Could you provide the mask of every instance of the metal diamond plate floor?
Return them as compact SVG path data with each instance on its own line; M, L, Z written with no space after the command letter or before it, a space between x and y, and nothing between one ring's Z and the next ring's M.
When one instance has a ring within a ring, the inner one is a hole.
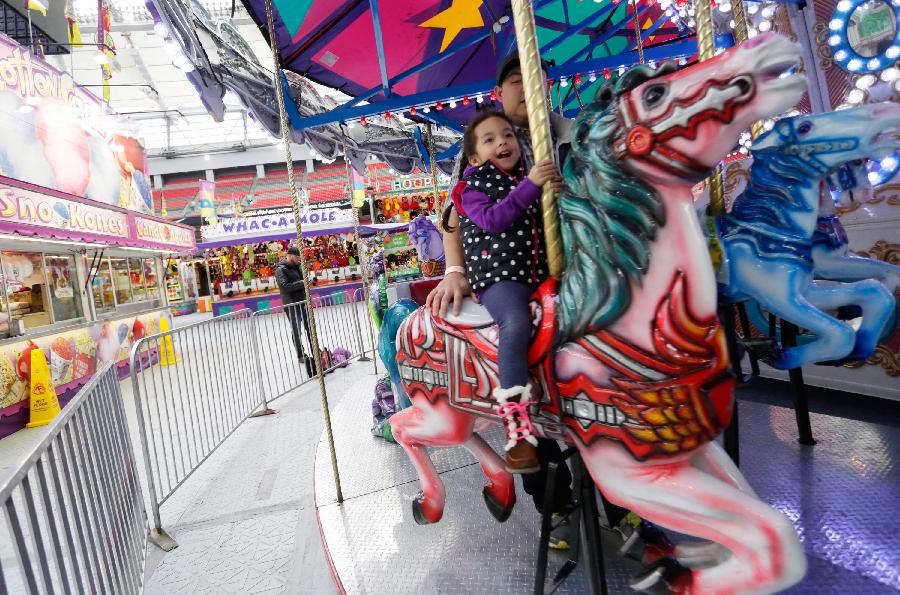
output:
M531 593L539 519L527 495L519 491L519 504L506 524L495 523L479 496L483 478L473 458L461 448L432 449L432 456L447 488L447 506L441 523L421 528L411 519L410 502L419 489L416 475L402 448L369 435L371 380L363 378L349 390L332 415L345 502L337 505L330 459L324 437L318 444L315 467L315 498L323 541L341 587L348 593ZM809 572L803 582L787 592L808 595L893 593L900 589L900 522L896 513L900 504L900 428L817 414L811 416L818 444L810 448L797 443L793 410L742 400L741 417L742 470L761 498L787 515L794 523L808 556ZM614 556L615 543L607 534L605 547L609 593L628 593L627 580L634 568ZM583 563L557 593L586 593ZM551 575L564 558L551 552ZM492 432L488 440L498 449L499 436ZM815 389L809 388L810 399L815 399Z

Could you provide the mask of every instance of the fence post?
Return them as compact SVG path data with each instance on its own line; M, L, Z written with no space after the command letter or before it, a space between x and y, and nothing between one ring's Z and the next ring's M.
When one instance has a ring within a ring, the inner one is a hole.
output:
M143 372L142 362L140 356L141 349L151 337L145 337L135 343L130 356L131 378L142 453L149 493L153 524L150 529L148 539L164 551L170 551L179 546L162 528L156 485L154 478L150 457L149 447L138 378L138 372ZM146 354L152 358L149 347ZM152 361L147 363L152 366Z
M251 358L254 363L261 402L260 409L250 414L248 417L253 418L262 416L276 414L275 410L271 409L268 405L264 386L262 366L260 360L261 356L257 324L257 315L259 311L250 313L251 337L251 342L254 353Z
M359 344L360 350L358 361L370 361L370 358L366 355L366 351L361 332L361 327L359 323L358 316L359 316L358 307L359 302L356 299L356 295L354 291L354 298L351 303L351 307L353 312L352 316Z

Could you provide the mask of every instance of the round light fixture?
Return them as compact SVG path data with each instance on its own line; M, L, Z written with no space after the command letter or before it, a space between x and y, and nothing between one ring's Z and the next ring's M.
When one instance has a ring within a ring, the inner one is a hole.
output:
M828 41L833 50L835 62L842 68L853 73L866 74L877 74L886 68L891 67L900 55L900 2L893 0L840 0L829 24L830 35Z

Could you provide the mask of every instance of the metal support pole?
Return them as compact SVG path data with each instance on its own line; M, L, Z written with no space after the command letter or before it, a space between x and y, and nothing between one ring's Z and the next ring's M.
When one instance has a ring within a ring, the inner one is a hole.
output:
M734 319L734 312L731 304L720 304L718 315L723 324L728 354L732 364L732 370L739 382L743 382L743 373L737 351L737 340ZM724 449L737 466L739 463L739 425L738 416L739 402L736 395L733 401L731 422L724 431L723 435Z
M808 402L805 391L805 386L802 371L800 367L789 370L789 376L792 389L796 422L798 429L798 441L805 445L813 445L817 443L813 437L809 415ZM781 323L781 340L785 348L796 347L797 341L798 327L782 318Z
M644 57L643 49L642 32L639 20L638 7L638 0L632 0L631 2L633 18L633 23L636 42L636 46L638 53L639 61L642 65L645 62Z
M534 585L534 595L543 595L545 591L546 576L548 561L550 535L552 530L552 518L551 503L555 502L556 490L556 478L560 464L566 464L563 462L552 461L548 463L546 478L544 504L542 511Z
M736 306L737 308L741 330L745 341L749 341L751 338L751 328L746 309L746 305L743 303L738 303ZM756 377L760 376L760 371L757 357L753 350L747 350L748 356L750 363L752 376Z
M596 488L579 453L575 460L575 473L580 476L580 495L582 510L582 521L585 539L585 558L588 564L590 592L594 594L607 595L608 591L606 581L605 566L598 520L599 514L595 493Z
M520 62L528 114L528 119L535 163L555 158L551 142L549 114L546 85L541 67L532 3L528 0L512 0L512 10L516 37L518 41ZM551 276L559 278L563 272L564 264L557 199L549 182L542 188L541 205L549 272Z
M433 188L433 193L434 197L433 204L432 213L438 214L443 211L440 202L440 195L438 185L438 180L436 171L435 152L435 146L433 134L433 127L431 122L426 123L426 146L429 157L430 171Z
M285 109L280 76L280 68L273 16L272 0L265 0L265 7L274 68L273 79L273 87L279 111L281 134L284 149L292 208L296 224L296 232L301 251L303 244L301 219L291 153L288 121ZM301 257L300 261L305 291L307 298L305 305L310 325L312 349L316 367L323 410L324 422L334 476L337 502L341 503L343 499L326 389L316 326L309 285L306 259Z
M357 249L358 262L361 270L364 304L368 304L367 267L365 259L364 250L359 232L359 216L358 209L354 203L353 190L353 183L351 165L349 160L346 139L347 138L343 138L343 146L348 185L353 214L354 236ZM355 304L353 307L353 315L356 326L360 344L360 352L359 361L370 361L364 348L358 318L358 314ZM369 334L373 347L373 355L372 359L374 368L374 373L378 375L377 360L374 348L375 344L371 330L371 326L369 326ZM374 218L372 222L374 225Z

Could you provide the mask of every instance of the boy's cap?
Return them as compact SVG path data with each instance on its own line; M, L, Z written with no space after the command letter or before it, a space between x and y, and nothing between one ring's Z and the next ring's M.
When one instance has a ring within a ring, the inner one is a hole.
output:
M287 254L297 256L301 256L300 251L298 247L296 246L290 246L287 251Z
M512 70L520 67L520 63L518 51L516 50L506 56L501 62L497 71L497 85L500 86ZM545 75L548 71L550 64L547 60L541 58L541 66L545 73Z

